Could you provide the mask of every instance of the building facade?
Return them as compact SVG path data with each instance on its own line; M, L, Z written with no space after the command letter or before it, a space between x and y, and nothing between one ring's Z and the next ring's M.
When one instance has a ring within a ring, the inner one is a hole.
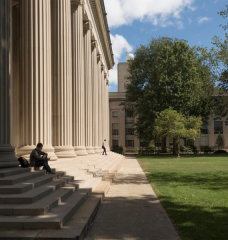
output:
M121 104L126 100L125 92L126 92L125 86L128 84L128 62L123 63L118 63L118 92L109 92L110 116L110 142L111 146L116 145L122 146L126 148L126 152L133 152L135 148L143 147L144 145L143 141L140 141L134 132L133 125L136 120L130 112L126 112ZM181 140L181 146L189 146L187 147L195 146L199 150L203 147L207 146L216 149L216 140L219 133L223 135L225 144L224 148L228 151L228 121L224 118L220 120L215 120L211 119L209 125L203 127L201 136L194 141L190 140ZM173 146L173 140L166 137L166 147ZM160 142L153 142L151 143L161 148L162 143Z
M109 139L109 106L108 101L109 69L113 68L114 62L105 8L103 0L0 0L0 7L0 103L0 167L10 167L17 166L18 162L15 157L22 156L28 158L31 151L39 141L44 144L44 149L51 157L51 161L60 158L71 158L100 152L103 138ZM109 147L109 140L106 145Z
M110 142L111 146L117 145L125 147L127 152L133 152L135 148L140 146L140 141L134 132L133 126L135 119L131 112L126 112L121 104L126 100L125 92L126 92L125 86L128 82L127 78L128 76L128 62L124 63L118 63L118 92L109 92L110 116Z

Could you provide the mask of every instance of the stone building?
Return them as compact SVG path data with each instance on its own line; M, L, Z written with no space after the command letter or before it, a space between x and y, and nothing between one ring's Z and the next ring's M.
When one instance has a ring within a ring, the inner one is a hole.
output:
M126 91L125 87L128 82L127 78L128 76L128 61L133 60L133 55L129 54L131 55L127 55L127 62L122 62L118 64L118 92L109 92L110 116L110 142L111 146L116 145L125 147L127 152L133 152L135 148L139 148L140 146L144 146L144 143L134 134L133 125L136 120L130 112L126 112L121 104L126 100L125 91ZM224 148L228 150L228 123L225 117L220 120L215 120L211 119L209 125L203 127L201 137L195 140L181 140L181 146L191 146L195 145L198 150L200 150L200 146L208 146L212 147L216 150L216 140L219 133L223 134L225 144ZM166 140L166 147L173 146L173 141L167 137ZM161 147L161 142L152 142L155 146Z
M135 119L133 117L131 112L126 112L121 104L123 102L126 100L125 91L126 91L125 86L128 82L127 78L128 74L128 62L127 62L123 62L118 64L118 92L109 92L110 118L110 146L117 145L125 147L127 152L133 152L135 147L140 147L140 141L136 135L135 137L133 126ZM130 54L126 56L128 61L133 60L133 56Z
M109 106L108 101L109 69L113 68L114 62L109 31L106 17L106 13L103 0L0 0L0 120L0 167L11 167L19 165L14 155L28 158L31 151L39 141L44 144L44 149L51 157L51 161L60 158L72 158L100 152L103 138L109 139ZM109 142L106 143L109 149Z

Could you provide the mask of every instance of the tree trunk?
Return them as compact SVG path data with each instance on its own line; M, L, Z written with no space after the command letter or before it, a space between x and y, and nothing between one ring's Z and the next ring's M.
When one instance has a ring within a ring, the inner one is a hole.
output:
M177 151L177 139L173 138L173 155L177 155L178 154Z
M164 137L163 139L162 137L161 147L161 151L162 153L166 153L166 137Z

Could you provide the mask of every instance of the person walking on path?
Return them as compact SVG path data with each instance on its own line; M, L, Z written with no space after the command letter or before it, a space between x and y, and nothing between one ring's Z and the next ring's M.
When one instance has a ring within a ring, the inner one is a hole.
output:
M105 155L103 154L107 155L106 150L105 144L106 140L105 138L102 144L102 147L103 151L102 155Z
M42 143L38 143L35 149L31 152L30 157L30 165L32 166L39 167L43 166L43 170L44 169L50 174L54 174L51 170L51 169L48 163L48 154L44 152L42 152L43 145Z

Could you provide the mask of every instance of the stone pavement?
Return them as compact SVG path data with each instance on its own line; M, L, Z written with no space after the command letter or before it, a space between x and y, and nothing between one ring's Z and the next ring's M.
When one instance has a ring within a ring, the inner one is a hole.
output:
M128 240L178 240L179 238L169 218L157 198L151 186L148 182L145 175L136 159L130 157L125 159L114 182L109 191L85 239L86 240L115 240L119 239Z

